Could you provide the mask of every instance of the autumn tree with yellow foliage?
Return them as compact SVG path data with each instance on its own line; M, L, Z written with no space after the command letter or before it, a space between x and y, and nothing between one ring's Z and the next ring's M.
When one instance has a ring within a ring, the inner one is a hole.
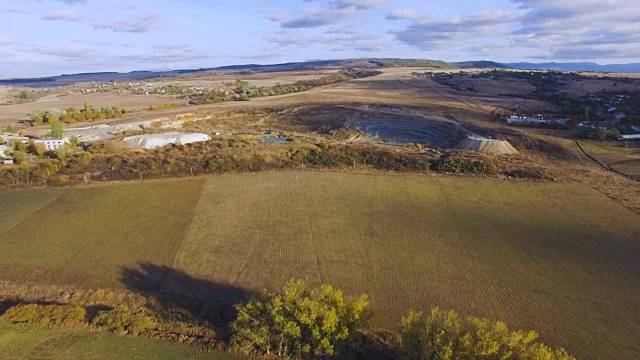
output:
M484 319L473 317L462 319L453 311L445 312L435 306L427 317L418 312L411 311L402 319L401 338L403 350L408 359L417 360L546 360L576 360L562 348L554 349L536 341L538 334L534 331L510 331L504 322L494 322Z
M231 326L233 332L232 345L237 351L248 354L261 354L276 355L280 357L300 358L332 356L339 354L363 319L368 302L367 297L363 295L355 299L345 299L343 292L328 285L324 285L315 289L310 289L300 280L289 282L280 292L266 293L261 297L236 306L238 316Z

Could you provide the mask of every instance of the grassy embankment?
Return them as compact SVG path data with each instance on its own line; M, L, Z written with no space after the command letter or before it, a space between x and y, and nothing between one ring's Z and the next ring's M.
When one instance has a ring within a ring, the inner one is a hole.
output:
M164 341L144 338L125 338L112 335L86 332L55 329L31 329L0 326L0 352L2 360L46 359L69 360L85 359L100 360L124 359L167 360L235 360L246 359L245 357L214 351L209 351Z

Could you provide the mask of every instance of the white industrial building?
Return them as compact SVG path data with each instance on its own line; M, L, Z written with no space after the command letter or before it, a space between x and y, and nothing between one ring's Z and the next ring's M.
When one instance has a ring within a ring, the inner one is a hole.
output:
M4 145L0 145L0 164L3 164L8 165L13 164L13 158L10 156L5 154L5 153L10 151L11 150L9 146Z
M137 149L154 149L163 147L171 144L182 145L198 142L204 142L212 139L209 135L201 133L165 133L163 134L153 134L133 136L124 138L123 140L126 144L128 148Z
M550 124L554 123L564 125L568 124L568 119L546 119L541 116L536 117L522 116L518 116L515 115L508 117L504 120L509 124Z
M65 144L70 143L69 139L65 137L66 138L56 139L34 139L30 141L32 141L36 144L41 145L47 150L50 151L54 151L65 146Z

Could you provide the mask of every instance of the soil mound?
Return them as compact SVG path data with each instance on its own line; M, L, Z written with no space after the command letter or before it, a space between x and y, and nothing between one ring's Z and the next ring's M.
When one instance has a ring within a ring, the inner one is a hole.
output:
M475 151L481 153L497 155L506 154L515 154L519 152L508 142L509 141L490 139L477 136L470 136L455 147L458 149L463 150Z

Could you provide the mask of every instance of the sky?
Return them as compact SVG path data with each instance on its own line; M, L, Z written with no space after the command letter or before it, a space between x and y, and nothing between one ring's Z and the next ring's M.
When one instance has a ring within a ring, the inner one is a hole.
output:
M296 0L0 0L0 78L41 76L83 72L186 69L250 63L265 64L323 59L337 59L370 57L435 59L444 61L491 60L502 62L563 62L592 61L605 64L640 62L640 4L635 0Z

